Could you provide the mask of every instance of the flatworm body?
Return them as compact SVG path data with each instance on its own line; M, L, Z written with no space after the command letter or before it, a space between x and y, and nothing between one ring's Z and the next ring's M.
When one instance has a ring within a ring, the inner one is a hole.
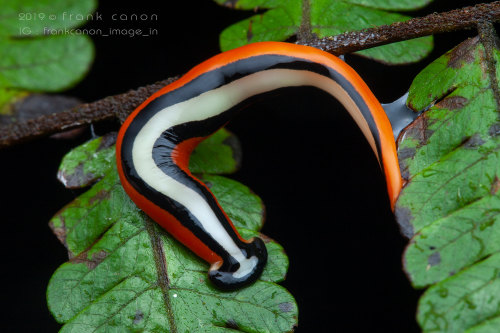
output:
M391 124L382 107L363 81L352 68L336 57L314 48L279 42L263 42L249 45L217 55L194 68L181 78L158 91L138 107L127 119L120 130L117 143L117 161L120 178L126 192L139 207L177 239L206 261L212 264L209 273L210 280L220 288L230 290L236 289L255 281L260 275L267 260L267 253L263 242L258 237L247 241L242 239L212 193L205 184L192 175L188 168L189 157L196 145L223 126L255 98L281 88L303 86L313 86L331 94L343 104L361 129L376 155L385 175L389 197L393 207L402 185Z

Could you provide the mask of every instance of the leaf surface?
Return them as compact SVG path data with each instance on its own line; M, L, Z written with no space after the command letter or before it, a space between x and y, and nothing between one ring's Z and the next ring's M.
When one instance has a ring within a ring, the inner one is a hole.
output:
M193 157L200 156L201 160L193 161L213 191L243 237L261 236L265 242L270 257L260 281L237 292L222 292L214 288L207 279L208 266L154 223L133 204L120 185L114 161L113 147L106 138L98 138L70 152L63 161L60 173L76 179L73 183L83 186L101 178L95 185L64 208L50 222L51 228L67 248L71 259L55 272L49 284L47 294L49 307L55 318L63 325L62 332L110 331L189 332L201 331L212 332L233 331L258 332L289 332L297 322L297 306L294 299L286 290L275 283L283 280L288 266L288 260L281 246L256 231L262 227L264 207L260 199L240 183L221 176L203 174L207 153L224 144L219 140L208 141ZM227 137L228 132L224 130L213 138ZM218 163L220 156L215 156L213 163ZM227 157L234 155L232 151L226 151ZM106 140L107 148L101 148Z
M496 253L485 260L447 279L428 289L420 300L417 318L424 332L462 332L470 328L467 332L477 332L494 329L498 330L500 326L498 326L500 313L500 254Z
M2 2L2 10L0 14L0 112L5 113L12 111L9 105L26 96L27 92L54 92L69 88L81 80L88 70L94 56L93 44L87 36L73 29L85 23L87 16L91 14L97 5L95 0L84 0L80 1L70 0L55 1L49 0L36 1L32 0L7 0Z
M226 129L221 129L205 140L201 142L198 148L192 153L188 168L194 173L225 174L233 173L238 170L241 163L241 147L239 141L236 136Z
M52 29L67 29L79 26L86 22L87 18L91 18L90 14L94 11L97 6L97 0L64 0L60 1L48 0L2 0L2 10L0 22L0 36L19 37L24 37L28 34L31 36L40 36L47 35Z
M495 99L500 89L491 77L500 78L499 70L500 50L494 49L491 55L497 65L489 63L485 49L477 37L464 42L432 63L417 76L411 86L407 103L413 110L426 111L399 136L398 153L403 176L407 181L396 204L395 213L403 233L412 239L404 254L404 267L413 285L418 289L433 285L424 295L419 303L418 320L425 332L486 332L494 327L499 331L500 300L498 296L500 264L499 258L500 244L500 125L499 110L500 100Z
M226 28L220 35L220 44L223 51L235 48L250 43L262 41L283 41L295 35L301 30L307 30L321 37L333 36L349 31L360 30L376 26L410 19L410 17L393 12L397 10L413 10L425 6L430 0L410 1L380 0L351 0L347 1L333 0L238 0L234 1L214 0L219 4L239 9L250 10L267 10ZM383 62L393 64L401 64L419 61L431 51L433 46L432 37L424 37L411 40L378 47L358 52L358 54Z

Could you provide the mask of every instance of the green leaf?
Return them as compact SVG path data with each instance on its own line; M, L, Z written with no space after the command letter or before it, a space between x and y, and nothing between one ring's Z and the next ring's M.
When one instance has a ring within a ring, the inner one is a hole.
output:
M420 299L417 319L424 332L441 332L458 333L470 328L467 332L498 332L499 328L500 304L500 253L496 253L485 260L447 279L428 289Z
M247 187L235 181L220 176L202 175L244 238L259 236L265 241L269 256L268 263L259 281L244 289L232 293L217 291L207 280L208 265L198 258L159 227L137 208L123 191L118 178L113 155L114 146L102 149L104 138L98 138L70 152L63 160L60 173L79 179L89 179L99 175L102 179L57 214L50 223L55 233L68 249L71 260L60 266L51 279L47 291L48 305L57 321L64 324L61 332L98 330L172 332L213 332L230 331L289 332L297 322L297 306L292 296L284 289L274 283L284 280L289 261L280 245L256 232L263 224L263 203ZM222 142L217 140L198 146L196 156L205 156ZM215 138L225 136L228 132L214 134ZM85 180L77 182L81 187L89 182ZM206 166L210 170L210 161L203 159ZM90 173L93 177L81 177ZM214 163L218 163L216 154Z
M476 37L463 43L431 64L416 77L411 87L408 102L409 106L416 110L429 109L409 127L405 131L400 138L398 149L403 177L410 181L403 190L396 206L396 214L410 236L439 219L444 217L459 209L492 193L498 171L498 139L499 127L497 106L487 70L484 48ZM498 61L500 57L499 50L494 50L494 56Z
M236 226L239 227L252 230L260 230L264 223L264 206L260 198L252 192L249 189L238 182L224 177L212 175L204 175L201 179L211 190L217 198L221 205L229 207L225 211ZM231 204L235 202L239 202L238 207Z
M381 0L353 0L349 1L329 0L275 0L271 1L257 0L245 0L235 1L215 0L217 3L239 9L253 10L258 9L269 9L263 13L252 16L229 27L222 32L220 38L220 44L223 51L231 49L254 42L274 40L283 41L295 35L301 29L306 29L320 37L332 36L349 31L360 30L371 27L410 19L410 17L392 12L396 10L414 10L423 6L430 2L429 0L411 1ZM390 64L401 64L419 61L431 52L433 46L432 37L425 37L403 42L396 43L358 52L361 55Z
M262 14L256 15L232 25L224 30L220 36L220 47L222 51L226 51L232 49L251 43L263 41L283 41L291 37L297 33L300 25L301 6L299 2L295 0L290 2L285 6L281 5Z
M49 34L51 30L69 29L79 26L86 22L87 18L92 19L93 17L91 14L97 6L97 0L79 0L81 1L69 0L58 1L50 0L3 0L1 5L0 36L18 37L35 36L41 36Z
M467 330L466 333L497 333L500 326L500 316L496 317L482 322L482 323Z
M441 280L470 265L489 254L500 251L500 196L498 192L494 195L488 195L436 221L419 232L412 240L405 253L405 266L410 275L416 287L422 287Z
M5 112L9 112L9 105L16 101L20 94L25 95L27 91L38 92L42 91L53 92L69 88L81 80L90 67L94 54L93 45L90 39L75 27L85 23L87 16L91 14L97 5L95 0L85 0L81 1L67 0L60 1L46 0L39 1L31 0L6 0L0 6L2 19L0 21L0 108Z
M491 54L496 63L495 73L491 73L485 49L477 37L466 41L433 62L418 75L411 86L407 103L413 110L425 112L400 135L398 146L398 153L403 177L408 181L402 190L395 207L395 214L404 234L412 238L404 254L404 268L414 287L423 288L432 285L419 302L418 320L425 332L476 332L487 332L498 324L500 299L495 299L499 295L500 247L500 119L497 112L500 102L495 99L500 87L494 87L491 78L494 74L500 79L500 50L494 49Z
M405 64L419 61L427 56L432 51L433 45L433 41L432 37L421 37L402 42L394 43L360 51L357 52L357 54L391 65Z
M192 153L188 168L194 173L228 174L236 171L239 167L241 163L241 147L239 141L236 136L229 131L223 128L215 133L207 139L200 143L197 149Z
M0 39L0 89L18 89L34 91L58 91L70 87L83 78L87 71L93 58L93 48L91 40L86 36L66 36L63 35L32 39Z
M109 134L90 141L74 149L65 156L62 161L58 173L58 179L68 188L82 188L90 185L103 176L108 172L109 165L115 161L115 151L116 133Z

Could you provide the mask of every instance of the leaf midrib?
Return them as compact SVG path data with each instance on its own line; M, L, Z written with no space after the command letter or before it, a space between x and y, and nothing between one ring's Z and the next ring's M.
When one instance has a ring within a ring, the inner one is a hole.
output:
M164 252L162 241L158 233L158 230L153 221L151 221L149 217L144 216L144 221L146 228L152 247L154 260L157 272L157 283L162 291L163 298L169 326L169 332L174 333L178 332L174 314L172 310L172 305L170 301L169 292L171 288L167 270L167 263Z

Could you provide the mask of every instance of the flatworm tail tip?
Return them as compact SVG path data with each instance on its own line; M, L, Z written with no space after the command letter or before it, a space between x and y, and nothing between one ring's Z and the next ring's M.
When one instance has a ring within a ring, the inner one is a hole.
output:
M236 271L222 267L226 265L219 263L213 264L208 273L210 281L218 288L225 291L231 291L236 290L251 284L260 277L267 262L267 251L264 242L259 238L255 237L245 246L246 258L246 264L238 263ZM244 271L249 273L240 274L240 271L244 268L241 266L245 266Z

